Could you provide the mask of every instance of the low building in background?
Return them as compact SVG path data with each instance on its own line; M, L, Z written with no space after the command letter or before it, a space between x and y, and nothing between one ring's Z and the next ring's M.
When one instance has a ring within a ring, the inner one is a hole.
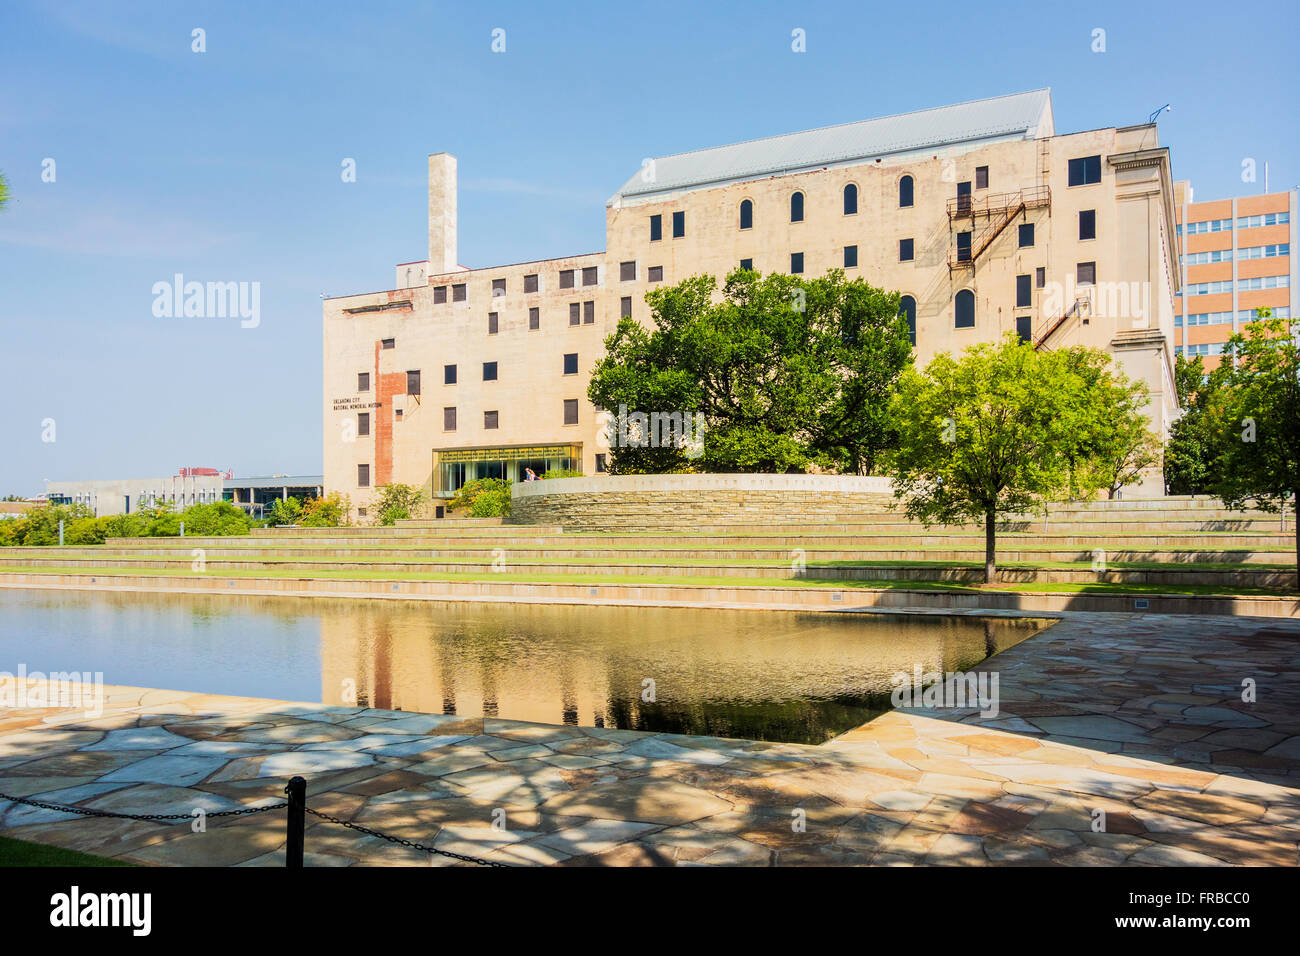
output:
M323 476L279 476L235 478L233 472L221 472L214 468L181 468L176 475L164 478L124 479L46 482L46 499L52 504L85 504L98 516L134 513L142 508L165 503L179 510L193 505L229 501L260 518L273 499L295 497L301 501L322 496Z
M1207 372L1218 366L1227 339L1256 317L1258 308L1270 308L1274 317L1290 319L1297 315L1296 289L1300 284L1300 262L1294 255L1300 191L1293 190L1194 203L1192 186L1182 180L1174 185L1182 292L1175 300L1175 351L1188 357L1201 356Z
M356 508L367 509L376 488L400 482L446 496L474 477L503 477L514 481L559 466L590 475L604 471L607 453L586 388L605 339L624 315L649 325L646 291L704 273L720 277L738 268L816 276L835 268L900 294L919 362L1013 333L1043 349L1082 344L1102 349L1149 389L1151 428L1162 436L1179 411L1173 381L1174 296L1180 291L1170 159L1153 123L1057 134L1049 90L1039 90L646 160L606 204L606 251L470 270L457 262L456 158L442 153L428 157L428 260L400 264L393 290L328 299L323 303L325 488L347 494ZM1163 491L1156 468L1147 490Z

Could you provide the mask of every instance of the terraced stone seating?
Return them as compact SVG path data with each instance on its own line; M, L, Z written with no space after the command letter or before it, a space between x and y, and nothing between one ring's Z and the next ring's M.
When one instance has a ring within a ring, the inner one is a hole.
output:
M910 582L957 585L981 581L984 543L982 528L971 526L925 528L908 520L879 497L815 515L793 515L782 509L714 514L685 530L678 515L652 527L642 514L633 528L623 528L624 510L595 529L594 511L583 511L577 527L495 519L406 520L391 527L258 529L248 536L113 539L98 547L8 548L0 551L0 568L147 569L157 573L193 573L198 548L203 570L275 575L382 577L386 575L457 578L606 577L657 579L749 579L756 583ZM1261 588L1294 590L1295 542L1291 515L1284 532L1279 515L1227 510L1208 499L1155 499L1074 504L1052 509L1048 516L1018 516L1005 521L998 540L999 583L1007 587L1110 584L1184 588Z

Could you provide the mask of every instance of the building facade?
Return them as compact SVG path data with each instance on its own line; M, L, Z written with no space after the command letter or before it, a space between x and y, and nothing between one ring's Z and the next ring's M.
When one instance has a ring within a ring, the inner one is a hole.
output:
M445 495L475 476L521 477L559 466L597 475L605 465L603 428L585 395L590 371L622 315L649 323L647 290L706 272L720 278L737 267L819 276L834 268L899 294L913 331L918 363L1014 332L1044 348L1081 344L1103 349L1149 388L1151 427L1162 434L1178 411L1171 378L1175 296L1180 290L1170 161L1153 124L1056 134L1049 91L1041 90L648 160L606 203L606 251L485 269L465 269L456 260L456 162L444 153L429 157L429 259L397 266L396 289L324 301L325 488L346 493L365 510L375 488L399 481Z
M299 501L322 496L323 476L285 476L237 478L230 472L223 473L211 468L181 468L175 476L160 478L46 482L46 500L52 503L86 505L98 516L128 514L148 506L168 504L179 510L195 504L208 504L223 500L233 503L256 517L262 517L272 501L278 498L296 497Z
M1189 357L1200 356L1207 371L1218 366L1227 338L1256 316L1259 308L1269 308L1275 317L1290 319L1297 314L1295 296L1300 280L1300 266L1293 254L1299 195L1296 190L1194 203L1192 185L1182 180L1174 185L1182 292L1175 300L1175 352Z

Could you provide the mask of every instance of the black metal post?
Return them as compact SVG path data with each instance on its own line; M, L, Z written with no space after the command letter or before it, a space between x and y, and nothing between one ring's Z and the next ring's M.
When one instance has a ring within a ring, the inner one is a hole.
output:
M286 827L286 868L303 868L306 782L302 776L294 776L288 783L286 790L288 801Z

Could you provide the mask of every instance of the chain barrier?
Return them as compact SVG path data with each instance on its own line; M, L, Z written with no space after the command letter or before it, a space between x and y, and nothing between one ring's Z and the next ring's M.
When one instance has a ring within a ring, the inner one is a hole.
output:
M322 813L307 806L305 812L326 821L399 845L413 849L452 858L461 861L489 867L508 867L508 864L498 861L490 861L428 846L390 835Z
M0 799L37 808L63 812L88 817L103 817L158 822L174 820L194 820L194 812L174 814L134 814L63 805L20 797L0 792ZM343 820L304 806L303 811L327 822L336 824L369 836L373 836L391 843L473 864L494 867L509 867L504 862L486 860L432 847L394 836ZM247 815L290 808L288 801L264 806L248 807L230 810L205 812L205 818Z

